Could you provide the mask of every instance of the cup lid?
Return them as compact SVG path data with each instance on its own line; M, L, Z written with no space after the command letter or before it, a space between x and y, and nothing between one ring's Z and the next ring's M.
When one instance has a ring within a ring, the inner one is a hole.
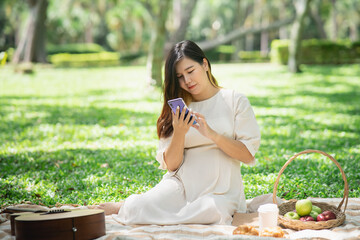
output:
M279 210L277 205L275 204L263 204L265 205L261 205L258 209L258 212L272 212L276 211L278 212Z

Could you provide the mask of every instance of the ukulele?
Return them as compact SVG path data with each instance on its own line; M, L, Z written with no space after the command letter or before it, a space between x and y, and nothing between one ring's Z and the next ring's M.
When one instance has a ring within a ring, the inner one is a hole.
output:
M16 236L16 240L22 240L37 239L42 240L85 239L93 239L105 235L105 215L103 210L95 209L56 209L45 212L35 213L30 212L13 214L12 234L13 232Z

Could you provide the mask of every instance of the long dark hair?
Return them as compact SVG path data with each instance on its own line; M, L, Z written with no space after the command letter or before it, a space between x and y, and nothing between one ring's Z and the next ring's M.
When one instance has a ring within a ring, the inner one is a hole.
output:
M200 47L195 43L189 40L184 40L174 45L170 50L166 59L165 66L165 77L163 87L163 95L164 99L162 111L157 121L157 131L158 137L168 137L172 134L173 130L172 123L172 116L171 109L167 103L168 100L181 97L188 105L192 100L191 94L181 88L178 79L176 75L176 65L179 61L185 57L197 62L201 65L204 63L204 57L208 63L208 68L207 75L210 82L214 87L219 87L217 82L215 78L211 72L211 66L209 61Z

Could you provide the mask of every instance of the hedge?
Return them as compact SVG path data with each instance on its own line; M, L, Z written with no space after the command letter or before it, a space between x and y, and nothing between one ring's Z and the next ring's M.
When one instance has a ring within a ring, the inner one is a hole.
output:
M231 61L235 50L235 47L231 45L221 45L216 48L209 50L205 51L206 56L212 61ZM265 62L270 60L269 56L268 55L264 55L259 51L239 51L241 52L237 53L239 57L241 62Z
M300 62L304 64L345 64L360 63L360 42L351 42L346 40L338 41L321 40L313 39L303 40L301 45L300 58ZM271 62L273 62L286 65L288 62L289 51L288 53L289 40L273 40L271 44Z
M56 67L96 67L115 66L120 64L120 54L115 52L101 52L99 53L74 54L63 53L61 54L56 54L49 57L49 61Z
M271 59L270 58L268 54L265 54L260 51L240 51L238 54L241 61L242 62L267 62Z
M207 57L211 62L226 61L230 61L232 58L233 51L236 49L233 46L229 45L219 45L221 46L208 50L204 51L204 52Z
M103 52L105 51L103 47L97 44L93 43L74 43L70 44L52 45L48 45L46 48L48 56L49 55L51 55L63 53L77 54L92 53L96 53Z

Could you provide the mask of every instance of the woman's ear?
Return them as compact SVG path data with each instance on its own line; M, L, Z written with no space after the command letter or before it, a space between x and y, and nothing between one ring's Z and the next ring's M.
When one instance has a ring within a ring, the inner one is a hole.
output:
M207 71L209 70L208 63L207 59L205 58L203 58L203 66L206 72Z

